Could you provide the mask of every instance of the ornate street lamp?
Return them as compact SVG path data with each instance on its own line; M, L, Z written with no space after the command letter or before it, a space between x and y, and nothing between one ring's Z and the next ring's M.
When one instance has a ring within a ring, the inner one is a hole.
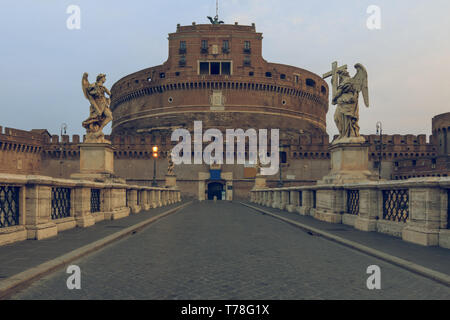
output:
M153 177L152 186L155 187L157 186L156 177L156 160L158 157L158 146L153 146L152 149L153 153L152 154L154 161L154 170Z
M278 187L283 187L284 185L282 178L282 174L283 152L285 152L285 145L281 145L279 149L279 180L277 184Z
M381 179L381 170L382 152L382 145L383 147L382 138L382 125L381 121L378 121L376 124L376 133L379 134L380 139L379 140L379 162L378 167L379 175L379 179Z
M67 133L67 125L66 123L62 123L60 129L60 134L61 138L59 150L60 152L59 156L60 160L60 177L64 176L63 175L62 173L63 171L63 156L62 158L64 148L63 147L63 135L66 135ZM65 144L64 145L65 147Z

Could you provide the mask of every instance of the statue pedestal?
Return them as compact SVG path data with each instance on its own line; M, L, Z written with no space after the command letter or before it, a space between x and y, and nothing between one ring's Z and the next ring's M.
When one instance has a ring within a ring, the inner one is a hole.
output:
M168 188L176 188L176 175L166 175L165 178L165 187Z
M110 143L82 143L80 146L80 173L72 174L70 178L79 179L84 179L100 181L106 181L117 180L117 182L124 182L124 180L117 178L114 174L114 155L113 148Z
M378 175L370 171L368 167L368 152L369 144L362 142L358 143L352 142L338 142L332 144L329 148L331 155L331 171L318 182L318 184L335 184L354 183L371 180L378 180Z
M267 187L266 182L266 177L258 174L255 178L255 182L254 189L260 189L265 188Z

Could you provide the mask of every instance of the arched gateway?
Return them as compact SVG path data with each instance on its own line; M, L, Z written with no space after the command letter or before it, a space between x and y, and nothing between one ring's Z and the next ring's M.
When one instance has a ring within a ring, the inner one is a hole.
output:
M223 196L224 192L225 192L224 183L225 182L221 182L216 181L212 182L209 182L207 186L207 196L208 200L213 200L216 195L217 199L218 200L225 200Z

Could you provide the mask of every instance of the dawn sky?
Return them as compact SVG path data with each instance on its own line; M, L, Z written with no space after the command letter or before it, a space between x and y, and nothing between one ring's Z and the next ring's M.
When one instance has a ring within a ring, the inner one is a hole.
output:
M256 24L256 30L263 33L263 56L268 61L301 67L320 75L331 69L331 62L337 60L339 64L348 64L351 76L355 73L353 66L358 61L367 67L369 78L370 109L360 106L360 125L362 134L375 133L375 122L382 121L384 134L431 134L431 118L437 114L450 111L450 43L448 35L450 28L450 4L449 0L414 1L408 0L372 1L233 0L220 0L218 16L228 24ZM81 79L83 72L88 72L92 83L98 73L107 73L107 88L127 74L152 66L161 64L168 58L167 35L176 30L177 23L184 25L209 23L205 16L215 16L215 0L165 1L139 0L126 1L50 0L17 1L2 0L0 26L1 44L0 75L0 126L30 130L36 128L48 129L51 134L59 134L61 123L67 123L69 135L85 133L80 123L88 117L89 104L81 92ZM78 5L81 9L81 30L69 30L66 26L67 15L66 10L69 5ZM370 30L365 26L369 15L366 11L369 5L378 5L381 10L381 30ZM331 137L338 132L333 121L334 106L330 106L327 121L327 130ZM109 134L111 124L104 131Z

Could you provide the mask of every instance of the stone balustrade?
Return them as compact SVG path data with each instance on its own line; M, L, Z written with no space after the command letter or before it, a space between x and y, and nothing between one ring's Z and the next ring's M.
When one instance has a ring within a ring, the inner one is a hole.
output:
M351 184L335 185L322 185L276 188L252 189L250 196L250 201L257 204L310 216L326 222L350 225L359 230L379 232L402 238L403 240L426 246L439 246L450 249L450 178L446 177L440 178L418 178L401 181L377 181Z
M28 175L0 174L0 245L28 239L43 239L55 236L61 231L77 227L89 227L102 220L113 220L123 218L141 211L168 205L181 201L180 190L173 188L162 188L114 183L100 183L87 180L60 179L44 176Z

